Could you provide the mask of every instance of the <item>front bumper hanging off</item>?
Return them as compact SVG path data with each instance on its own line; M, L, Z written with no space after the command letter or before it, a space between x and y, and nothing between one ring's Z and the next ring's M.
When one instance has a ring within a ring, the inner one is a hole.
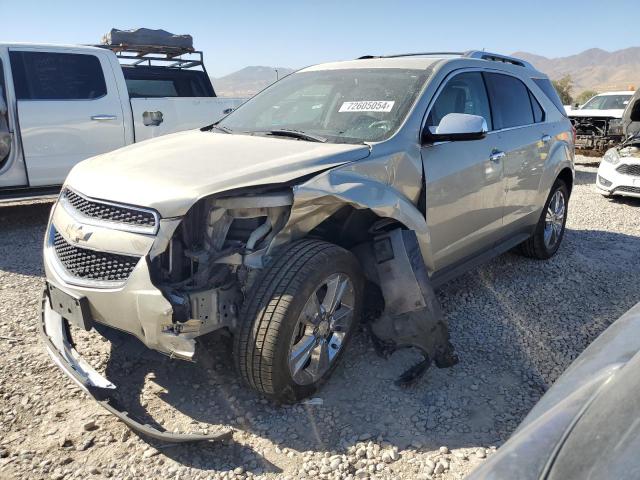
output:
M43 293L41 320L39 324L41 336L45 344L48 354L60 369L104 408L117 417L130 428L147 436L158 440L176 443L223 440L231 437L233 431L227 430L212 434L193 434L173 433L160 428L155 428L130 414L113 396L117 387L90 366L78 353L74 348L67 322L64 318L51 308L48 292Z

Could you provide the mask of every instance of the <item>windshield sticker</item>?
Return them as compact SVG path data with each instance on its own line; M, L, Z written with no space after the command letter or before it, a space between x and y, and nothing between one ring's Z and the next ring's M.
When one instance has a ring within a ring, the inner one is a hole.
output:
M390 112L394 105L395 101L353 101L351 102L345 102L340 106L339 112Z

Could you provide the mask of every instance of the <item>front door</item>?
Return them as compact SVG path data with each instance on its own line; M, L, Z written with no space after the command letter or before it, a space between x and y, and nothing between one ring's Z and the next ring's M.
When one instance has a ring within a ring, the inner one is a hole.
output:
M116 89L113 72L105 52L88 53L74 49L45 51L38 49L21 48L10 50L10 61L16 99L21 138L30 186L60 185L71 168L78 162L90 157L116 149L125 145L123 114L119 93Z
M484 139L470 141L445 142L423 146L422 153L426 185L426 219L429 230L435 271L439 270L493 246L500 233L504 196L502 156L498 136L491 132L492 128L491 112L484 80L480 72L462 72L449 79L437 97L428 114L426 126L434 131L442 118L449 113L467 113L484 117L490 132Z

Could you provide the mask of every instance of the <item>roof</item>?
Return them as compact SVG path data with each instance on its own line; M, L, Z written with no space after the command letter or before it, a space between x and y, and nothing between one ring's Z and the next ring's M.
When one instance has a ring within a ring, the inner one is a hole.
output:
M630 95L630 96L634 94L634 90L626 90L624 91L615 91L603 92L596 95L594 96L602 96L621 95Z
M92 46L68 44L39 43L19 42L0 42L0 47L13 48L30 48L47 49L51 48L58 49L56 48L65 49L79 49L94 50L98 51L105 50L100 48Z
M532 73L540 73L529 62L516 58L489 52L473 50L462 52L431 52L378 56L367 55L354 60L327 63L315 65L302 69L302 72L326 70L367 68L393 68L416 69L426 69L438 62L451 61L461 61L480 62L485 65L490 61L494 66L499 65L507 70L518 69L525 69Z

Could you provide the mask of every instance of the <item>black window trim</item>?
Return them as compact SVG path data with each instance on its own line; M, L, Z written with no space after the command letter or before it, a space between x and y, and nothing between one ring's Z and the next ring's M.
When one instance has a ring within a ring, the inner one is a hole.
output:
M107 97L110 93L110 88L109 83L107 80L107 74L101 60L100 55L90 52L84 52L60 50L49 50L13 48L9 48L8 51L10 56L11 52L22 53L31 53L68 54L92 56L98 60L102 73L105 85L105 93L98 97L82 99L73 98L71 99L18 99L16 93L15 97L16 101L25 102L89 102L99 100ZM13 82L13 68L11 72ZM15 86L14 88L14 94L15 92Z

